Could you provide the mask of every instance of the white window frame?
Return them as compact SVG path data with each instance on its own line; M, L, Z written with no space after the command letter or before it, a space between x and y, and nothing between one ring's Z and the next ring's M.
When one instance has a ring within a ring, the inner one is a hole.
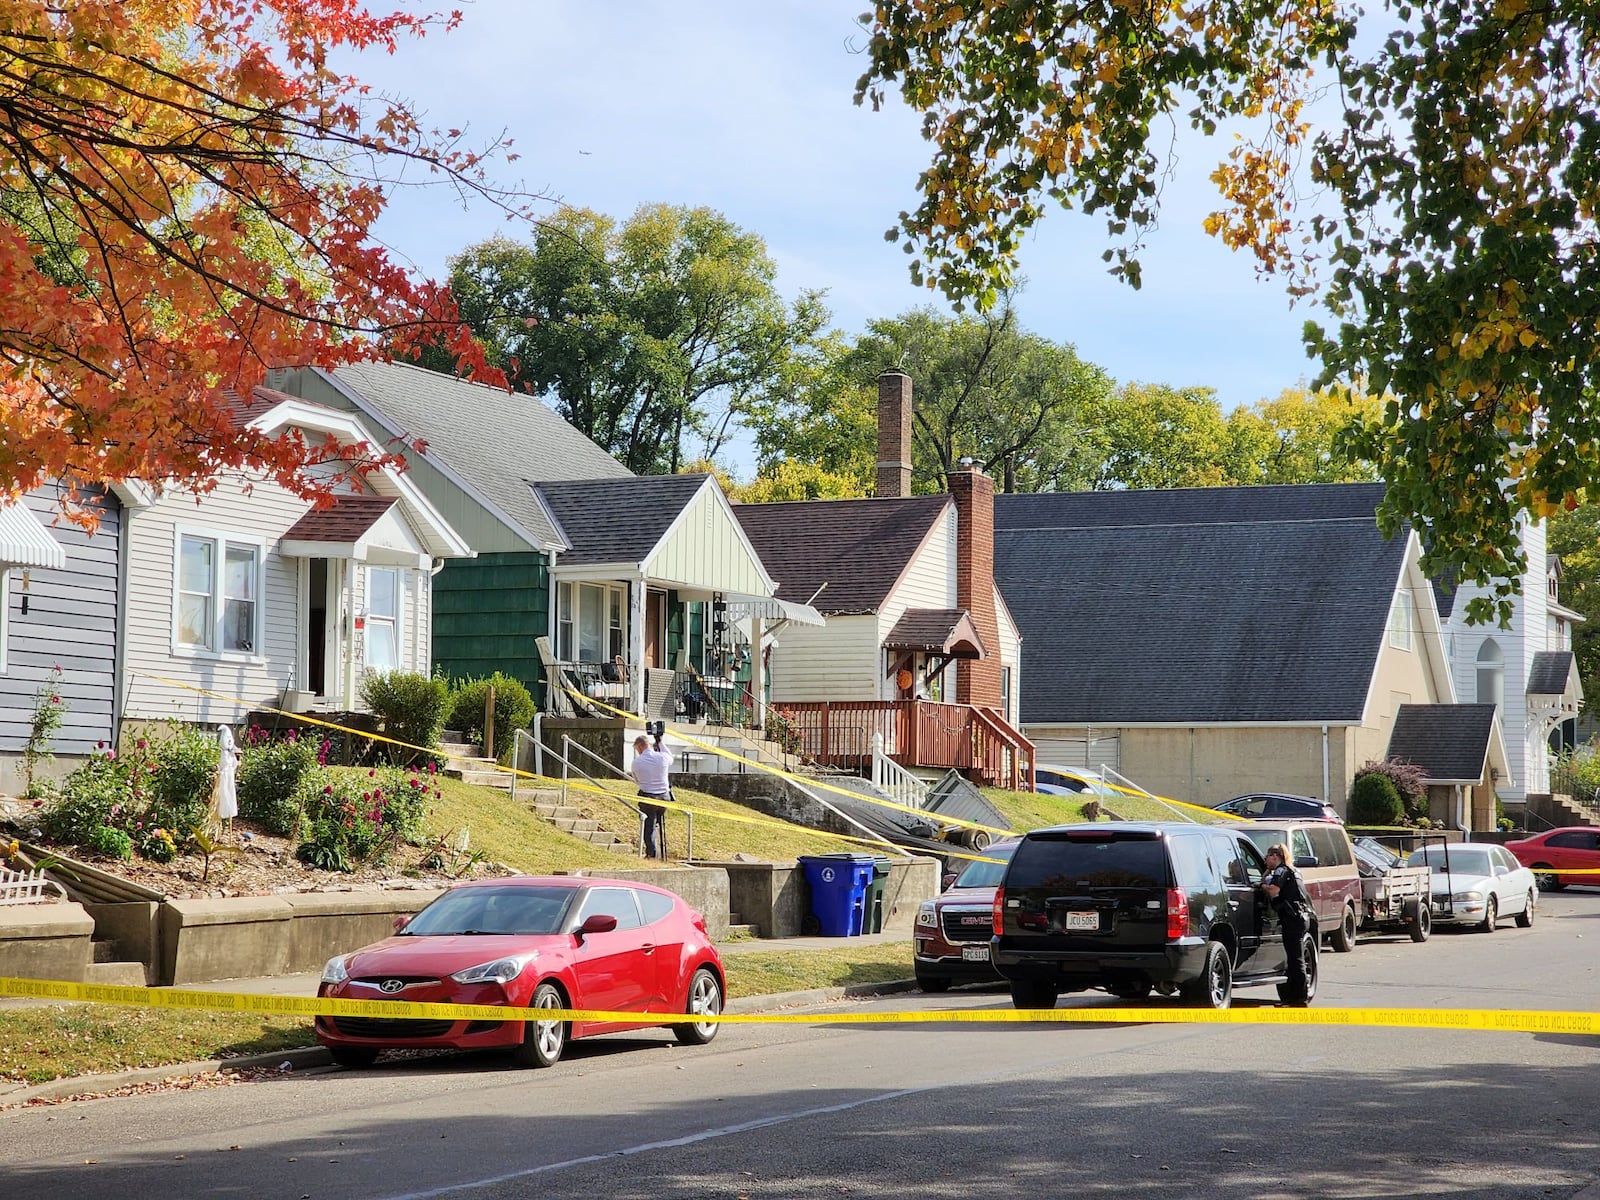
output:
M171 640L171 651L175 656L253 662L264 662L266 657L263 650L267 542L263 539L220 530L182 525L176 525L173 534ZM179 631L179 619L182 590L182 548L185 539L210 542L212 546L212 584L211 644L202 646L181 642ZM227 551L230 547L249 549L255 557L254 614L251 651L223 649L223 627L226 614L226 598L223 593Z
M1394 648L1407 651L1412 650L1414 645L1414 631L1413 612L1409 594L1405 589L1396 594L1391 609L1389 624L1389 644Z
M388 669L405 670L405 651L402 634L405 605L404 591L406 574L402 568L382 565L366 565L363 579L364 595L365 627L362 646L363 660L367 667L374 670ZM394 664L392 668L380 668L373 665L371 651L371 641L375 627L378 623L387 626L392 633L394 649ZM373 605L373 578L375 572L388 572L394 576L394 614L379 615Z
M628 589L626 584L598 581L571 580L557 582L556 647L557 660L564 662L610 662L620 653L626 662L629 656L628 621ZM595 631L598 657L592 660L582 659L584 594L589 588L599 592L598 615L599 628Z

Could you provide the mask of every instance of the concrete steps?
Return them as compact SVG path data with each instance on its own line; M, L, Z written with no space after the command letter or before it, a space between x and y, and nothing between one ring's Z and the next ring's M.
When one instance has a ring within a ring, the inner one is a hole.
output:
M753 924L745 922L741 914L730 912L729 916L728 937L748 937L753 938L759 936L758 928Z
M447 760L443 773L448 777L470 784L493 787L509 791L512 784L512 775L499 767L493 759L485 756L481 745L460 740L460 735L447 730L447 740L441 740L440 747Z
M601 847L631 852L634 847L609 830L602 828L597 820L588 817L579 809L547 800L534 802L531 807L534 812L562 831Z
M85 967L83 983L95 985L145 987L148 982L147 968L143 962L116 958L120 950L114 941L101 939L91 940L91 961Z

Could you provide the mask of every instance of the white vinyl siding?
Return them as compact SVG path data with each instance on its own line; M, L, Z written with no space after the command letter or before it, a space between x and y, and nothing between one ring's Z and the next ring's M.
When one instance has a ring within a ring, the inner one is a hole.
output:
M828 617L824 627L789 625L779 632L779 644L771 656L772 696L773 703L831 700L871 700L880 699L880 677L883 673L881 643L874 614Z
M1000 639L999 651L1002 671L1003 689L1005 693L1003 709L1009 723L1018 728L1021 724L1020 702L1022 659L1022 639L997 588L995 594L995 606Z
M880 644L907 609L957 609L956 552L956 530L955 509L952 503L946 506L934 523L918 552L886 599L878 615Z

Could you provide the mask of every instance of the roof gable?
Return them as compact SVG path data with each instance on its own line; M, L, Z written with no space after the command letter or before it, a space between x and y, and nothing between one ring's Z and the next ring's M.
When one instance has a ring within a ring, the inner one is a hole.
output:
M1028 724L1070 724L1360 722L1410 538L1384 539L1373 516L1381 485L1317 486L996 496L996 581L1028 645L1020 706Z
M881 607L950 500L946 495L899 498L812 501L735 505L734 512L784 599L810 603L819 612L832 615L875 612Z
M562 481L536 484L531 491L571 548L560 556L562 566L601 564L644 564L708 479L706 475L698 474Z
M559 537L530 491L530 483L587 478L632 478L631 473L615 459L535 397L461 379L403 363L366 362L346 365L324 373L358 404L370 406L409 437L423 439L428 456L444 464L538 545L559 548Z
M1388 756L1421 766L1430 782L1478 782L1487 774L1496 717L1496 706L1491 704L1418 705L1402 704L1398 708L1388 747Z

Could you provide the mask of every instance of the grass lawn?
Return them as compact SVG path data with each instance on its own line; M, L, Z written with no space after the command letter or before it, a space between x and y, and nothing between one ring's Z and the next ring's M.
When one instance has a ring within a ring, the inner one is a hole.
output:
M68 1004L24 1006L0 1010L0 1080L34 1084L62 1078L192 1062L267 1054L314 1044L311 1019L303 1017ZM730 998L911 978L911 937L902 942L814 951L750 951L724 956Z

